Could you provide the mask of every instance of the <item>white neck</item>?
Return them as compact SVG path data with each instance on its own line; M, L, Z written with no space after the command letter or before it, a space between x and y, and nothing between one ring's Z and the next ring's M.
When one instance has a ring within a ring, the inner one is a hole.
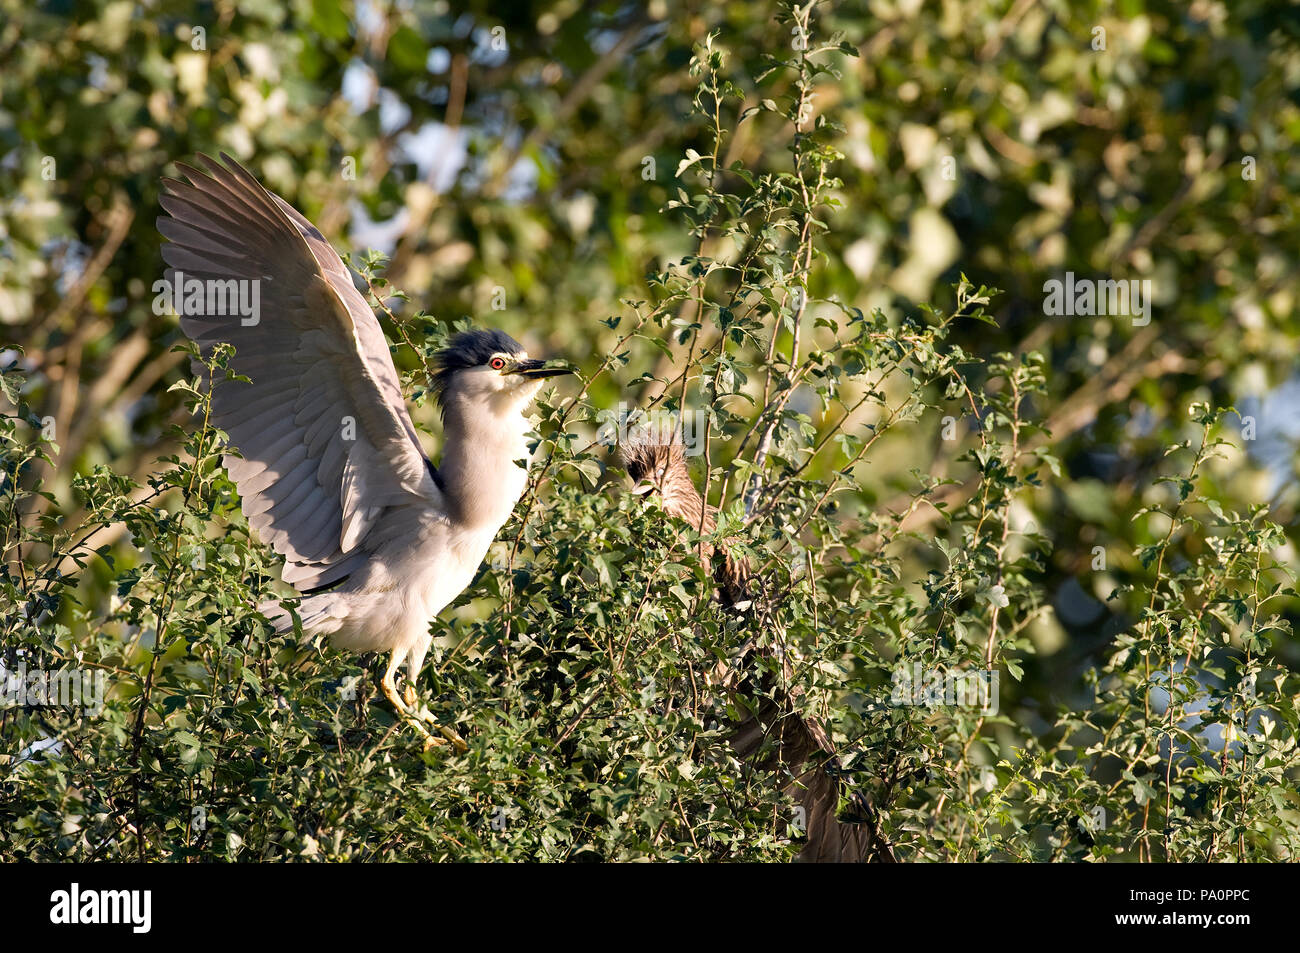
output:
M508 400L485 402L451 398L444 408L444 448L438 474L454 519L467 528L496 530L508 519L526 484L528 473L514 462L528 459L526 435L529 425L522 412L528 401Z

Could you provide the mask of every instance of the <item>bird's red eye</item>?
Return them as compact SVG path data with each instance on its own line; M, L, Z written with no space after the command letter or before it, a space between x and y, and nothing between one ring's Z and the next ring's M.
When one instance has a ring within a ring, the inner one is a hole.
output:
M495 357L490 360L489 365L492 369L500 370L505 367L505 361L499 357Z

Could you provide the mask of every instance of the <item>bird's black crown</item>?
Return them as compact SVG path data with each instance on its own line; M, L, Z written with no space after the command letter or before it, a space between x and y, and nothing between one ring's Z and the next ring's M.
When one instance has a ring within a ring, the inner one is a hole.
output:
M437 369L432 382L434 397L441 402L451 378L456 371L486 365L493 355L502 354L518 355L523 353L523 347L505 332L497 329L484 330L467 330L453 336L446 347L439 351L435 358Z

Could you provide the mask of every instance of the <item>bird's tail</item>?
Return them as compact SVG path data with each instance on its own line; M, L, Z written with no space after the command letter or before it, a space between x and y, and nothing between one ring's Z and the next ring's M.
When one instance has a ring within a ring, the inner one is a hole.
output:
M802 862L892 862L895 858L889 845L879 833L874 812L861 792L853 791L841 777L839 757L823 725L803 712L801 688L791 682L794 674L788 658L780 663L781 679L769 671L758 677L764 700L734 727L733 747L741 758L792 778L784 788L803 809L807 843L796 859ZM746 560L734 558L724 542L713 564L720 601L752 624L759 618L753 604L750 568ZM720 682L744 689L754 686L754 675L739 668L721 674ZM752 637L739 651L739 662L753 654L770 657L769 651L755 648ZM842 820L839 809L842 798L853 806ZM763 741L768 738L776 740L773 749L763 751Z
M293 628L293 616L280 600L267 600L258 604L258 610L273 626L276 632L287 632Z
M736 723L731 745L739 758L759 768L791 778L784 788L802 809L806 843L796 859L801 862L833 863L844 862L891 862L895 859L889 844L879 835L874 812L861 793L850 790L838 773L839 761L833 745L820 723L802 713L791 691L773 685L770 673L762 677L767 690L762 692L763 700ZM842 798L846 798L851 806L843 818L839 809Z
M337 627L335 612L337 605L337 595L331 591L301 597L293 611L289 607L294 603L290 600L278 599L267 600L259 604L258 609L274 627L277 633L285 633L294 630L294 611L301 622L301 627L304 632L322 631L328 632Z

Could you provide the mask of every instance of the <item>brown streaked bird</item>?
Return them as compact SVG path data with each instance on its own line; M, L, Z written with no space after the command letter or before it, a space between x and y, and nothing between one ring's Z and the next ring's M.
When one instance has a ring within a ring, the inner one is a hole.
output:
M804 809L807 843L796 858L803 862L836 862L895 861L889 845L878 835L874 812L861 795L849 794L851 809L863 822L842 821L837 811L845 785L837 773L839 759L826 731L816 719L800 712L798 704L803 691L790 684L793 674L789 659L783 659L780 684L769 670L762 673L756 686L754 673L743 671L744 656L755 648L751 637L730 664L719 665L714 684L728 692L762 700L742 719L732 723L731 745L739 758L762 770L789 777L783 788ZM658 495L664 512L709 535L717 526L711 507L706 506L690 476L680 438L654 432L653 428L631 428L621 444L621 454L637 495ZM733 556L725 542L715 548L702 539L698 547L702 561L712 561L719 601L754 623L748 561Z
M444 419L444 448L436 469L421 449L381 326L339 256L313 224L224 153L221 162L201 156L206 172L177 163L187 181L166 179L158 230L169 240L161 247L168 280L183 329L206 358L222 342L235 347L229 369L251 381L217 380L211 396L212 423L226 432L238 453L223 458L251 527L286 561L282 579L301 592L301 629L347 651L390 653L380 687L390 703L431 744L447 741L464 751L465 743L450 727L438 725L417 697L416 682L431 642L430 623L467 585L525 488L529 424L524 413L546 378L570 372L530 358L519 343L498 329L460 332L438 356L433 389ZM293 618L275 603L260 608L283 632L294 628ZM394 674L405 664L406 688L399 696Z

